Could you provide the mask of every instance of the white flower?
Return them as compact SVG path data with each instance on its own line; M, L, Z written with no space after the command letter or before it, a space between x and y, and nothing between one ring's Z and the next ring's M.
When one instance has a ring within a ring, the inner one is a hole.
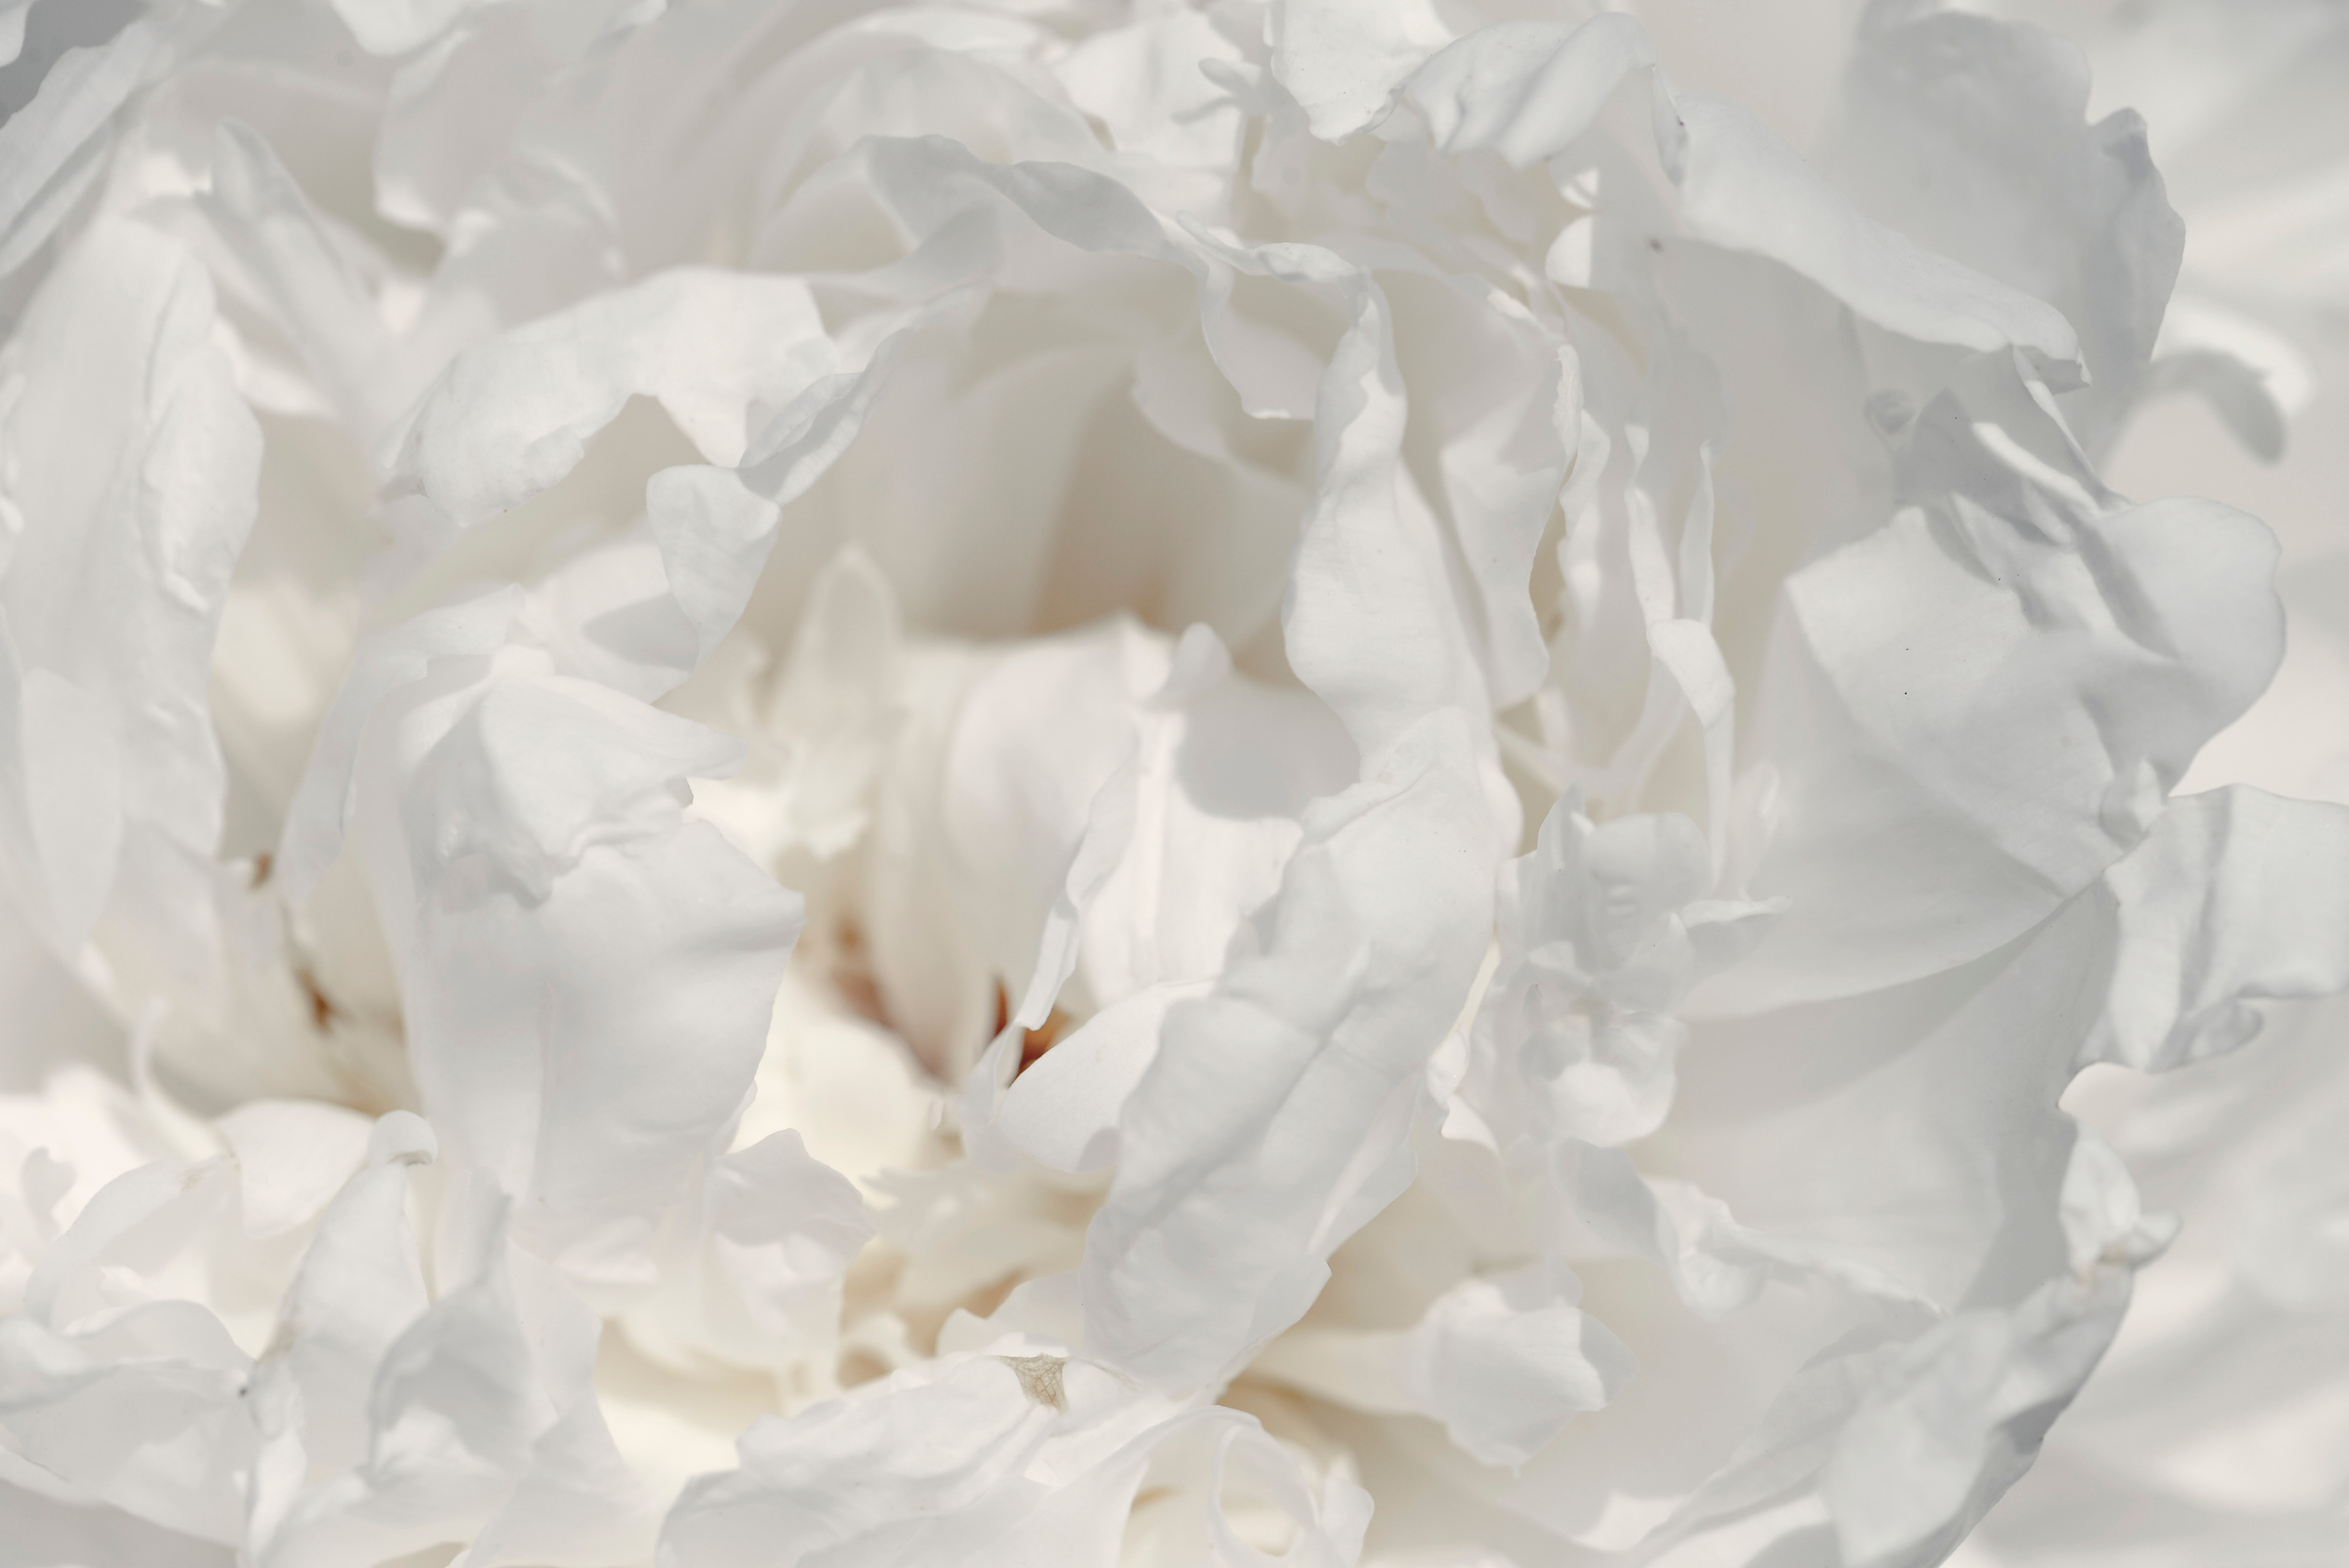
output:
M2055 1101L2084 1065L2167 1068L2242 1045L2264 999L2349 985L2349 811L2237 787L2170 799L2206 742L2252 704L2282 654L2269 534L2215 501L2126 501L2096 467L2141 396L2182 379L2257 412L2243 361L2156 355L2180 235L2134 120L2085 120L2086 79L2036 33L1895 4L1869 12L1837 125L1810 163L1730 98L1682 88L1628 15L1323 0L812 8L747 0L182 0L60 58L0 137L0 262L15 314L1 357L0 854L19 932L11 998L75 998L0 1110L0 1525L63 1552L245 1564L1292 1563L1937 1562L2027 1467L2175 1226Z

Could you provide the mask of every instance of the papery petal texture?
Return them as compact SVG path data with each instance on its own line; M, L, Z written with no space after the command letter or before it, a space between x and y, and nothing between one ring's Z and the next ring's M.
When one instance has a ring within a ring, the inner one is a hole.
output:
M2341 1430L2337 994L2349 986L2349 639L2322 529L2254 519L2265 490L2168 479L2145 434L2181 407L2271 458L2324 403L2330 21L2282 0L2226 28L2182 0L2082 25L2086 51L1991 7L1172 0L777 6L765 0L41 0L0 8L0 1567L126 1561L285 1568L726 1568L756 1563L1366 1568L1925 1568L1968 1550L2025 1564L2316 1561ZM2267 1335L2310 1370L2302 1390L2254 1363ZM2080 1528L2032 1492L2090 1478Z

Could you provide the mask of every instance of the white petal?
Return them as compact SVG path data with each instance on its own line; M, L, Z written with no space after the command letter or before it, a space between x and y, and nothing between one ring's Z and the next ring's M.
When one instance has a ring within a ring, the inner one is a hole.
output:
M385 353L387 332L369 292L350 267L306 196L265 138L239 121L223 120L216 129L212 148L213 177L207 209L218 230L257 277L265 306L307 357L312 372L335 398L362 446L368 448L421 388L404 381Z
M44 285L12 347L20 381L0 430L11 467L6 500L21 522L0 587L11 699L8 826L0 830L54 939L76 947L110 895L117 850L153 861L157 874L181 879L169 897L139 900L132 912L143 934L183 964L202 939L203 908L183 905L193 868L209 863L221 830L224 779L209 717L204 678L231 569L253 521L261 436L210 337L214 297L204 272L184 246L142 226L107 220L81 236ZM61 766L77 781L61 790Z
M1338 141L1370 124L1386 110L1394 93L1414 68L1450 40L1450 32L1428 0L1403 0L1372 8L1351 7L1342 0L1279 0L1271 18L1275 74L1305 109L1315 137Z
M163 1529L107 1507L55 1502L14 1484L0 1484L0 1539L6 1539L13 1555L6 1560L27 1566L94 1562L139 1563L143 1568L231 1568L236 1556L230 1548ZM0 1460L0 1483L15 1482L5 1460Z
M1871 322L1920 342L1986 351L2011 346L2026 351L2052 386L2078 383L2082 351L2075 328L2053 306L1872 222L1762 125L1727 101L1689 93L1676 102L1687 138L1684 170L1679 176L1682 219L1691 234L1726 248L1771 258L1817 283Z
M820 1405L787 1422L762 1421L741 1438L742 1469L690 1483L663 1529L660 1558L663 1568L745 1568L818 1560L846 1567L970 1553L1040 1502L1044 1489L1023 1475L1063 1421L1063 1410L1026 1392L1014 1367L998 1356L966 1354L941 1363L918 1379L904 1375L848 1399ZM1050 1367L1055 1387L1065 1387L1063 1368Z
M2126 507L2101 490L2050 423L2035 422L2007 370L1939 399L1918 422L1907 484L1923 504L1902 509L1885 528L1793 574L1770 673L1764 743L1782 770L1785 824L1752 888L1790 899L1790 912L1751 958L1720 977L1699 1003L1745 1008L1847 992L1946 969L2021 933L2134 845L2203 742L2247 706L2276 666L2282 622L2269 583L2275 545L2260 524L2211 503L2176 500ZM2050 536L2028 516L2041 506L2072 519Z
M0 1321L0 1419L24 1456L47 1470L140 1518L211 1541L234 1543L241 1533L241 1474L252 1463L257 1433L241 1395L252 1363L212 1312L188 1301L157 1299L156 1278L197 1237L203 1222L233 1189L234 1168L218 1159L190 1164L159 1163L132 1171L101 1189L49 1252L26 1284L26 1314Z
M1454 154L1492 147L1517 168L1541 161L1582 137L1626 75L1656 62L1652 47L1640 25L1627 15L1605 15L1575 25L1545 21L1509 22L1481 28L1454 41L1414 72L1404 88L1405 97L1426 118L1435 144Z
M1887 1568L1953 1546L2027 1466L2046 1427L2100 1357L2127 1303L2127 1273L2108 1268L2086 1282L2056 1278L2010 1311L1968 1311L1929 1330L1874 1378L1838 1441L1822 1484L1843 1561L1853 1568Z
M401 55L431 40L478 0L335 0L335 9L364 50L377 55Z
M721 1158L713 1174L711 1215L718 1256L754 1321L772 1332L794 1332L798 1313L810 1296L823 1300L874 1230L854 1186L843 1176L810 1157L797 1132L783 1132Z
M253 1101L221 1119L218 1129L238 1162L245 1226L255 1237L281 1233L317 1215L365 1158L369 1127L365 1117L340 1106L316 1102Z
M111 117L162 60L162 28L142 18L97 47L67 50L41 79L39 93L0 127L7 173L0 185L0 272L22 264L55 230L101 166L93 152L102 152L111 137Z
M655 397L709 460L730 467L740 462L754 433L748 422L754 404L779 409L815 382L839 370L837 354L807 286L796 279L681 268L505 335L457 358L418 409L403 438L396 471L429 506L434 539L454 535L553 484L579 463L587 438L614 419L631 394Z
M1971 16L1884 14L1864 23L1845 76L1842 118L1821 152L1821 162L1871 216L1929 249L2050 304L2074 326L2091 384L2065 397L2066 417L2091 454L2104 452L2139 389L2182 254L2186 227L2165 198L2141 118L2127 110L2088 124L2089 72L2075 45L2039 28Z
M1323 1258L1407 1181L1409 1156L1401 1142L1421 1067L1453 1020L1482 953L1480 886L1451 886L1450 867L1481 865L1486 829L1479 789L1457 761L1469 745L1461 724L1440 714L1395 744L1366 782L1313 808L1278 896L1260 918L1259 951L1228 967L1213 995L1171 1012L1160 1050L1120 1118L1116 1183L1088 1235L1085 1266L1088 1345L1168 1389L1205 1384L1304 1311L1325 1276Z
M1211 1562L1233 1568L1267 1560L1235 1532L1233 1504L1262 1498L1286 1517L1292 1560L1311 1568L1351 1568L1369 1510L1361 1492L1334 1476L1316 1499L1288 1456L1246 1417L1222 1408L1184 1410L1134 1391L1103 1369L1016 1338L995 1342L989 1353L959 1352L783 1421L763 1421L741 1438L742 1468L691 1484L663 1528L660 1568L727 1568L822 1562L851 1568L913 1561L1003 1568L1037 1562L1096 1562L1116 1556L1136 1494L1147 1482L1168 1495L1150 1524L1151 1547L1178 1553L1143 1561Z
M2247 1004L2254 999L2329 994L2349 985L2349 807L2278 798L2241 784L2174 801L2142 844L2105 874L2114 912L2117 954L2106 1003L2082 1059L2117 1062L2143 1071L2162 1071L2237 1046L2259 1028L2259 1019Z
M799 913L799 901L743 859L709 824L683 820L684 774L722 771L740 752L734 742L588 682L553 673L545 652L522 645L466 664L453 689L434 689L439 650L485 651L530 623L509 594L497 596L401 627L364 652L288 826L288 855L304 871L334 852L333 800L355 799L361 852L402 972L410 1068L456 1165L492 1172L522 1199L516 1233L586 1280L617 1288L650 1284L650 1250L665 1214L690 1197L699 1165L716 1152L749 1091ZM683 1037L696 1049L672 1057L668 1044Z
M1357 1409L1428 1416L1443 1424L1449 1439L1483 1464L1516 1468L1554 1440L1577 1414L1602 1408L1631 1378L1637 1365L1630 1352L1603 1325L1574 1307L1580 1287L1564 1268L1539 1266L1504 1274L1471 1278L1446 1290L1407 1331L1359 1332L1301 1325L1267 1348L1251 1369Z
M505 1231L505 1201L491 1189L473 1188L469 1232L438 1260L451 1284L382 1351L368 1403L369 1436L365 1461L304 1489L255 1555L269 1568L315 1568L349 1560L377 1560L446 1542L467 1542L483 1565L538 1561L587 1568L640 1559L647 1531L642 1503L611 1444L587 1384L598 1324L561 1290L518 1302ZM395 1162L362 1175L398 1179Z
M1056 1044L1015 1077L997 1111L996 1127L1024 1155L1056 1169L1073 1173L1107 1168L1114 1163L1120 1113L1154 1058L1170 1009L1207 994L1208 982L1153 985L1113 1003Z

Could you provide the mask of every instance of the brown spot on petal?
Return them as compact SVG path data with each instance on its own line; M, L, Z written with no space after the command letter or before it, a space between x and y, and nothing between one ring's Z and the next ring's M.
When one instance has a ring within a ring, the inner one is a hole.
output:
M1024 1393L1037 1405L1063 1411L1067 1408L1064 1381L1065 1358L1051 1355L1037 1355L1027 1357L998 1357L1016 1374Z
M1055 1044L1071 1021L1056 1005L1038 1027L1024 1031L1019 1063L1013 1076L1025 1070L1038 1060Z
M341 1010L324 991L311 969L305 964L297 967L296 978L307 1000L314 1027L322 1033L330 1031L342 1016Z
M870 967L865 937L860 925L852 919L842 919L833 928L828 977L834 991L851 1010L868 1021L894 1031L895 1026L876 978Z
M273 858L270 852L264 850L260 852L255 856L252 868L250 886L254 890L259 890L268 882L273 870Z

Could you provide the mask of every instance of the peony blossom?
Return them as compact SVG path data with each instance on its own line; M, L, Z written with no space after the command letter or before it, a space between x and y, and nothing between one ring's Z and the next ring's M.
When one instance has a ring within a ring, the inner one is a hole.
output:
M1343 1568L1941 1562L2029 1467L2180 1229L2131 1177L2148 1141L2061 1108L2076 1073L2211 1073L2271 1059L2349 977L2349 812L2284 773L2223 764L2288 655L2275 535L2219 500L2124 494L2116 450L2157 397L2199 393L2260 449L2292 416L2298 361L2213 294L2135 112L2090 113L2085 58L2030 24L1884 0L1860 17L1808 147L1673 52L1689 19L1502 0L1037 0L843 6L749 0L29 0L0 7L1 293L0 875L14 1037L0 1128L0 1563L522 1568L1278 1563ZM2312 1303L2331 1287L2296 1215L2263 1208L2252 1253ZM2322 1206L2338 1174L2314 1143L2304 1171L2244 1180Z

